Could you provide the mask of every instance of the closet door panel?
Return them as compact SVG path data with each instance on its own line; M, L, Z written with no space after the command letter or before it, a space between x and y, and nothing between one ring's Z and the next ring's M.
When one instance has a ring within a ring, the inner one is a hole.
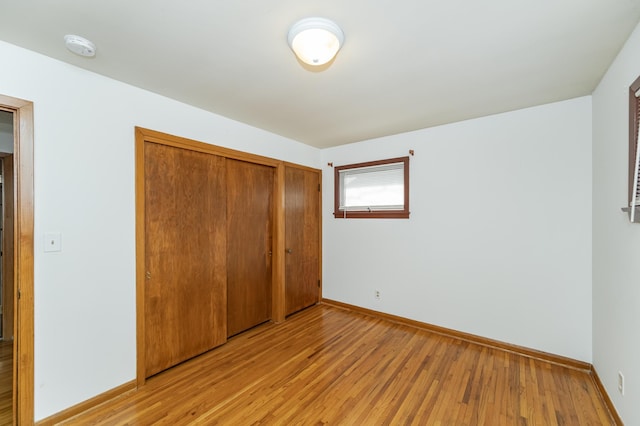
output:
M271 319L272 277L272 263L271 258L273 226L273 190L274 168L247 162L227 159L227 186L228 190L227 205L227 291L228 335L231 336Z
M319 190L320 180L320 172L288 166L285 171L285 309L286 315L290 314L317 303L319 299L320 291L319 283L320 277L320 194Z
M146 377L150 376L226 342L226 187L225 158L180 148L145 142L145 260L146 266L145 311L145 337Z

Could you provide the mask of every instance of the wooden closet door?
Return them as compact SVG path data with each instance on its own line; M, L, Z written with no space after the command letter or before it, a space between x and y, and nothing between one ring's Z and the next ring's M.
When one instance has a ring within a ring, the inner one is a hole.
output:
M226 342L226 186L225 159L214 155L147 142L144 148L145 188L145 251L146 273L145 304L145 337L146 377L150 376Z
M285 307L286 316L318 302L320 293L320 175L319 171L287 166L285 170Z
M273 190L274 168L252 163L227 159L227 288L228 337L271 319L272 277L272 264L271 259L273 224Z

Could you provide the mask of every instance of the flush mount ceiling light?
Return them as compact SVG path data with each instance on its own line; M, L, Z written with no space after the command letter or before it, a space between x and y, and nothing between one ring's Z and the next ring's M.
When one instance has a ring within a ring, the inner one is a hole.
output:
M288 34L288 41L289 45L299 59L305 63L313 66L317 66L325 64L332 60L344 42L344 34L340 27L332 21L324 18L313 17L300 20L291 27Z
M80 36L74 35L65 35L64 39L67 49L76 54L85 57L94 57L96 53L96 48L94 44L90 41Z

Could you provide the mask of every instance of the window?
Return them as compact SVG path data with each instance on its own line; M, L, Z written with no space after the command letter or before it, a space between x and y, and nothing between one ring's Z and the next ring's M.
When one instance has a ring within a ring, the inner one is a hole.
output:
M628 203L631 222L638 222L640 219L636 206L640 206L640 175L639 171L640 165L640 158L638 150L638 134L640 127L640 77L630 86L629 95L629 149L628 172Z
M384 160L335 167L335 200L334 217L339 218L409 218L409 156Z

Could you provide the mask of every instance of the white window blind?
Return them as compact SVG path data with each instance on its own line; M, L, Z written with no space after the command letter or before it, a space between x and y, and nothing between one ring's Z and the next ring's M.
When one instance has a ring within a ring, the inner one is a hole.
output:
M404 162L339 170L340 190L339 210L344 211L377 211L404 210Z

